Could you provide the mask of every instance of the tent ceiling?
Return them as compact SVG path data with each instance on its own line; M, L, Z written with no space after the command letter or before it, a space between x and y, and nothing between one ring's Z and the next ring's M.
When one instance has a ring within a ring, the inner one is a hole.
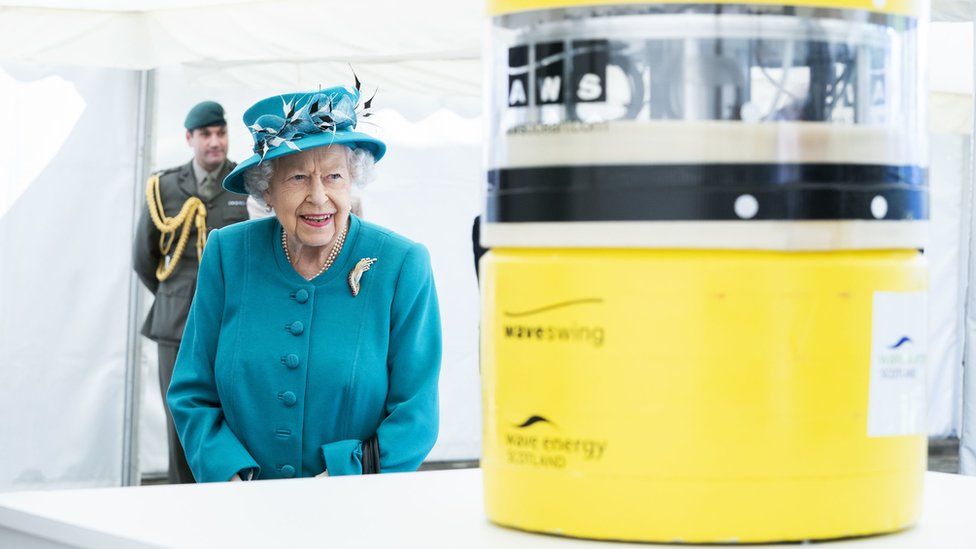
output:
M84 1L74 0L26 0L16 1L0 0L0 7L24 7L54 9L63 9L75 11L147 12L152 11L182 9L225 5L253 3L258 0L88 0Z
M341 60L362 63L408 60L473 59L479 57L482 32L482 3L478 0L435 1L363 0L356 2L296 0L234 2L227 0L144 0L140 2L101 0L87 2L49 1L0 2L0 61L139 69L185 63L224 63L317 60Z
M934 0L932 3L932 21L948 21L967 22L972 21L976 4L973 0Z
M323 0L0 0L0 62L21 62L54 65L74 65L140 69L179 64L218 65L280 62L347 61L359 64L376 63L395 63L408 60L471 60L479 58L484 25L484 0L360 0L356 2ZM971 21L975 0L934 0L932 11L934 21Z

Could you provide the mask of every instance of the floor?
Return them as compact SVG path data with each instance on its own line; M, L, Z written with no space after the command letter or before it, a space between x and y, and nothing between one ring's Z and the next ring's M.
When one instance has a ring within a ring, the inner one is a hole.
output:
M955 473L959 473L959 440L955 438L947 439L932 439L929 441L928 464L928 470L938 472Z

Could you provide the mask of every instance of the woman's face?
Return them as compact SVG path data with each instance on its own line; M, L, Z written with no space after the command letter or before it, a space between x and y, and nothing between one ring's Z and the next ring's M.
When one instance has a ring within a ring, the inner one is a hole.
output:
M339 145L308 150L274 160L273 179L264 194L267 204L273 208L277 217L289 236L297 238L300 244L313 247L325 246L331 243L337 235L337 228L346 226L351 205L351 183L349 173L347 147Z

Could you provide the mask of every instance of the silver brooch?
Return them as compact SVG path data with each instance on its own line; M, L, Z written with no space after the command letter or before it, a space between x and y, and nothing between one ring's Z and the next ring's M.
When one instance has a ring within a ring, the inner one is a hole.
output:
M373 263L377 261L377 258L361 258L350 272L348 277L348 281L353 297L357 296L360 291L360 280L363 274L364 273L369 270Z

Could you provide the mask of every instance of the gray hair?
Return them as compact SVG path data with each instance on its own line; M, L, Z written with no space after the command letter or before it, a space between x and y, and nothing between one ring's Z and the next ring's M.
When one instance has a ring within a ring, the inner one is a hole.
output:
M375 159L369 150L362 148L353 149L345 145L341 145L347 152L347 159L351 182L355 186L361 188L373 180L374 176ZM250 195L258 199L263 199L263 194L269 187L274 175L275 160L263 162L247 170L243 174L245 188Z

